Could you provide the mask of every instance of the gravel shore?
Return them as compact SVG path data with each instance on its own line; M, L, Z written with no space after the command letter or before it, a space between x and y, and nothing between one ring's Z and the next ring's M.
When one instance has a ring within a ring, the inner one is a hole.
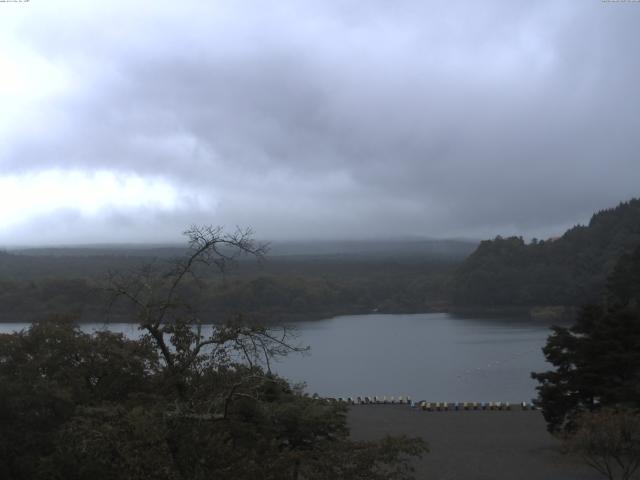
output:
M429 443L430 453L415 462L416 479L448 480L597 480L602 478L598 473L583 465L580 460L563 455L558 448L559 442L546 432L544 419L539 411L464 411L426 412L402 405L356 405L351 407L348 418L353 438L363 440L380 438L387 434L423 437Z

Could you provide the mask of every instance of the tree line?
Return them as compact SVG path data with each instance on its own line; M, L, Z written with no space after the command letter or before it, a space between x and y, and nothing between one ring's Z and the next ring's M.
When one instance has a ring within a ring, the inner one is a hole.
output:
M294 258L268 258L261 266L239 258L236 266L221 276L203 270L197 283L188 277L181 286L183 293L213 322L221 322L240 313L260 317L261 321L270 323L301 319L325 318L343 314L360 314L374 311L388 313L416 313L446 308L450 275L457 264L454 259L435 257L367 257L303 256ZM129 321L131 312L120 306L107 312L104 307L108 299L102 287L109 271L134 271L149 263L161 265L170 257L110 257L108 262L102 256L60 257L0 254L0 321L33 321L50 312L66 313L84 322ZM67 270L61 259L71 259Z

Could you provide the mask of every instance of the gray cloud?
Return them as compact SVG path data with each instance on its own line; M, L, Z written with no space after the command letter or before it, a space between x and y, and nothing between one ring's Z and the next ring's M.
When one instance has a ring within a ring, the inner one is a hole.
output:
M518 233L545 237L587 218L592 212L639 194L640 96L637 92L640 59L633 51L639 40L640 5L559 1L523 2L361 2L234 2L160 2L140 11L127 1L90 9L69 2L68 9L38 7L15 28L15 38L71 75L72 89L41 102L24 127L16 128L2 150L0 165L5 173L27 174L49 168L113 171L169 181L183 196L209 198L211 202L186 201L173 211L117 210L74 221L80 236L99 231L107 237L147 238L145 230L162 223L156 234L169 237L168 228L192 222L251 225L265 237L368 237L380 235L477 236ZM27 223L12 238L26 238L30 230Z

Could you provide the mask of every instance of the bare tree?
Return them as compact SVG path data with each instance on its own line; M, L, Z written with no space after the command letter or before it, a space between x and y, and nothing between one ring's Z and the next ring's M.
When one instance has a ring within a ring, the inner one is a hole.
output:
M291 333L285 328L273 329L248 323L238 318L230 320L223 324L211 325L205 336L203 325L212 323L201 318L196 307L188 297L190 289L205 287L202 277L209 268L222 273L241 256L252 256L261 261L267 250L267 245L255 242L250 229L238 229L231 234L225 233L222 227L202 226L193 226L184 232L188 240L188 249L184 256L165 262L156 261L128 273L109 273L107 288L111 295L111 304L124 300L130 304L140 328L159 351L167 370L182 374L189 369L198 369L204 361L210 367L213 363L226 364L238 356L251 367L260 363L270 372L270 359L275 356L307 350L291 343Z
M630 480L638 469L640 465L640 416L637 411L624 408L608 408L593 412L585 413L579 418L576 431L565 438L565 444L569 451L577 454L590 466L610 480L620 479L625 480Z

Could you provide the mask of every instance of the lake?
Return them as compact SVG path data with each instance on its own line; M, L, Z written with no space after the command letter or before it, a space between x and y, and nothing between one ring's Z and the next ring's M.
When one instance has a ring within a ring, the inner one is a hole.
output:
M329 319L294 323L298 342L311 347L309 354L288 356L273 364L273 370L295 382L305 381L309 392L332 397L409 395L415 400L459 402L468 401L502 401L513 402L530 401L535 395L535 383L530 377L530 372L550 369L540 351L550 333L548 324L514 319L468 319L442 313L404 315L386 315L380 314L341 316ZM134 338L138 333L137 326L128 324L110 324L109 328ZM8 332L27 327L24 323L0 324L0 332ZM85 324L82 328L87 331L104 328L103 324Z

